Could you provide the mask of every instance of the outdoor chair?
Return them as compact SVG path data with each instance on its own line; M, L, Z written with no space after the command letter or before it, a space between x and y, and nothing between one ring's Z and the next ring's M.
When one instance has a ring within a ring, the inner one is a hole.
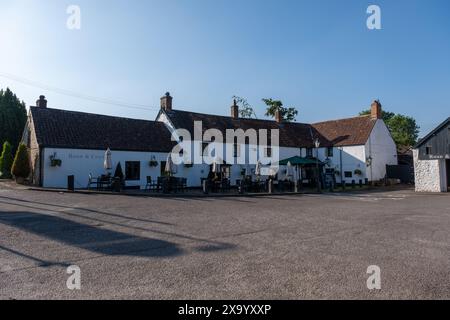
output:
M91 173L90 175L89 173L88 184L87 189L90 190L92 185L94 185L97 189L98 183L98 178L94 178Z

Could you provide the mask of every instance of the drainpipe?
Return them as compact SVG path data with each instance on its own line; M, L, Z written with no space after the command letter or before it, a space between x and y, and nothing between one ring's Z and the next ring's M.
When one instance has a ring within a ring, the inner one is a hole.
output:
M344 183L343 178L343 163L342 159L343 147L339 147L340 153L340 172L341 184L343 184Z
M44 160L43 153L44 149L43 148L39 146L39 181L38 186L43 187L44 167L43 158Z

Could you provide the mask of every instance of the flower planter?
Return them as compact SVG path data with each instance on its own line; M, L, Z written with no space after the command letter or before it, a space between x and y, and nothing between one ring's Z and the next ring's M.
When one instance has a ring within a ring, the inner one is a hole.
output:
M51 167L61 167L62 163L63 162L59 159L51 159Z

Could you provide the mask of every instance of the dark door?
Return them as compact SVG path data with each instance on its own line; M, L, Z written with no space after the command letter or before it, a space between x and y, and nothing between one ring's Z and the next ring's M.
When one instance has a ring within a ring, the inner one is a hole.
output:
M446 165L447 181L447 189L450 193L450 160L446 160Z
M164 161L161 161L160 171L161 177L165 176L165 171L166 163L168 162Z

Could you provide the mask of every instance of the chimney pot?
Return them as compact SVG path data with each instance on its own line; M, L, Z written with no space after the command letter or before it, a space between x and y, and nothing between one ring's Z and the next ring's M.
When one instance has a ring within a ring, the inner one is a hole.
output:
M39 96L39 100L36 101L36 106L42 108L46 108L47 106L47 100L46 100L44 95L40 95L42 96Z
M275 113L275 121L278 123L282 123L283 119L282 115L280 110L276 110Z
M372 103L371 108L371 118L375 120L380 119L382 119L382 106L379 100L376 100Z
M165 110L166 111L171 111L172 109L172 105L173 99L168 91L167 93L166 91L165 97L164 95L161 99L161 109Z
M233 101L233 104L231 108L231 117L234 119L238 119L239 117L239 105L238 107L237 102L235 98Z

